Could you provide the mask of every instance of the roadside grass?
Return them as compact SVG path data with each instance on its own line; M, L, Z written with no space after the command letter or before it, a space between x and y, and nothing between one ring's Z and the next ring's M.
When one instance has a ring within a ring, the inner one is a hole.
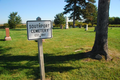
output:
M95 35L94 28L91 27L87 32L84 28L80 28L60 29L53 29L53 38L49 39L45 39L45 42L43 42L44 61L45 63L45 73L46 79L51 80L119 80L120 78L120 63L119 65L120 59L120 33L119 35L120 28L115 27L111 29L110 27L108 30L108 40L109 54L113 57L113 61L105 61L104 59L100 60L101 61L83 57L85 56L82 55L91 50L94 43ZM40 75L38 53L38 44L34 40L30 41L27 40L27 30L25 29L10 29L10 35L12 39L11 41L4 41L5 34L5 30L4 29L0 29L0 80L40 80Z

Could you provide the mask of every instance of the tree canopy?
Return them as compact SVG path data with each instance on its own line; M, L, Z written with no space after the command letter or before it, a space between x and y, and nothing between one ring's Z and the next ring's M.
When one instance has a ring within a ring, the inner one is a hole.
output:
M64 14L69 13L70 13L70 17L68 18L72 19L73 17L73 27L75 27L75 20L80 20L86 17L87 15L86 16L85 11L88 11L89 8L89 12L91 10L92 12L91 7L93 6L91 6L94 2L95 4L95 0L86 0L88 1L84 0L66 0L64 1L68 4L66 5L65 6L63 14L64 12Z
M97 7L93 4L91 4L87 3L89 4L84 11L84 18L87 20L84 22L89 23L89 21L92 25L92 27L94 23L97 23L97 11L98 13Z
M17 24L20 24L21 22L22 21L20 16L18 15L17 17L17 12L12 12L12 14L11 12L9 16L8 23L10 28L15 28Z
M58 13L60 14L55 14L57 15L53 18L55 18L54 21L55 25L60 25L65 24L65 18L63 13Z

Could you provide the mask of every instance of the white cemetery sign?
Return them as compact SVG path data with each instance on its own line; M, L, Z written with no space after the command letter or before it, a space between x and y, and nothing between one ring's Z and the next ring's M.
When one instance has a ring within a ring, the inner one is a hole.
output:
M52 22L49 20L42 20L40 21L27 21L27 34L28 40L32 40L43 39L52 38Z
M29 21L25 22L27 23L27 34L28 40L38 40L38 50L39 56L40 70L41 74L40 72L41 76L41 80L45 80L45 76L44 61L43 52L42 39L52 38L52 22L49 20L41 20L41 18L39 17L34 21Z

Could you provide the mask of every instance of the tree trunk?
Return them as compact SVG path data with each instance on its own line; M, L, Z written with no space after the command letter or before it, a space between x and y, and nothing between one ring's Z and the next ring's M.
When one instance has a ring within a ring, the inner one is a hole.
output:
M61 23L60 28L61 29L63 29L63 25Z
M111 58L108 54L108 26L109 22L108 24L109 14L109 8L110 0L99 0L98 13L97 24L96 31L96 35L94 45L93 47L90 55L93 57L97 56L98 54L103 55L104 55L106 60L111 60Z
M74 4L74 8L73 17L73 28L75 28L75 17L76 9L75 11L76 5L76 0L75 0Z
M73 13L73 28L75 28L75 13Z

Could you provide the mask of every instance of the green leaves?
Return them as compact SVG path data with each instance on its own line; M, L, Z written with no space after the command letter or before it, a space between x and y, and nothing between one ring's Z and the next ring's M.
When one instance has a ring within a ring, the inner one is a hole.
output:
M120 24L120 17L109 17L109 24Z
M86 9L84 9L84 18L85 18L87 23L89 23L90 22L93 26L93 23L97 23L97 11L98 13L97 8L94 4L88 3L86 7Z
M54 21L55 25L60 25L65 23L65 18L63 14L64 13L58 13L60 14L55 14L57 15L53 18L55 18Z
M11 14L10 12L8 23L10 28L15 28L17 24L20 24L21 22L22 21L20 16L18 15L17 17L17 12L12 12Z
M65 14L70 13L70 18L71 20L74 16L75 20L80 20L84 18L87 18L85 17L90 15L88 13L90 12L94 12L95 10L95 8L93 7L95 7L93 3L95 3L95 0L86 0L88 1L84 0L66 0L64 1L68 4L66 5L65 6L63 14L64 13ZM87 12L87 15L86 13Z
M89 19L92 19L93 21L93 16L91 16L92 12L93 14L95 10L94 7L95 0L66 0L64 1L68 4L65 5L64 12L63 13L65 14L70 13L69 19L73 19L73 27L75 27L75 20L87 19L85 18Z

